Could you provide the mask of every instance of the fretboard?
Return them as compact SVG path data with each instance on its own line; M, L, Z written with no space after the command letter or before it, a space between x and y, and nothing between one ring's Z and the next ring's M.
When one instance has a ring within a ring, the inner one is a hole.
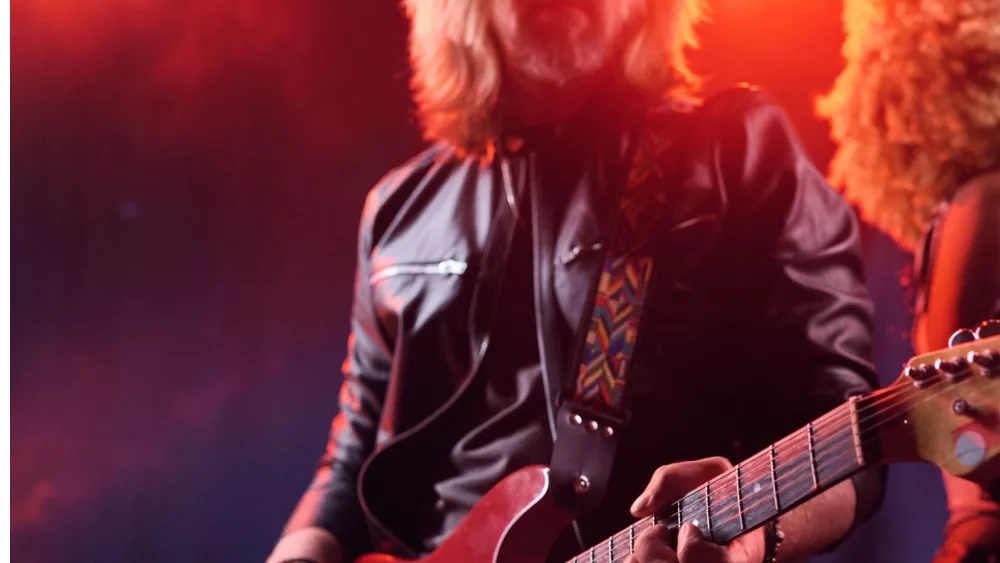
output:
M802 428L692 491L654 516L642 519L572 559L570 563L614 563L622 561L634 550L635 540L640 533L657 524L663 524L675 534L684 523L691 523L698 527L705 537L717 544L723 544L754 529L829 488L874 462L878 455L877 448L871 448L871 440L865 440L859 412L862 400L853 399Z

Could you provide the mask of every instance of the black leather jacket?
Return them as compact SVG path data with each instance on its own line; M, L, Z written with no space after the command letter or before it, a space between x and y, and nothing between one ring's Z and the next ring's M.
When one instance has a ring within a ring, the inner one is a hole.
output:
M857 220L808 159L780 109L763 92L741 87L718 94L693 111L662 110L644 114L639 132L624 125L613 136L603 133L608 168L621 164L621 146L632 135L680 127L681 141L663 157L671 204L659 232L654 279L630 388L633 420L619 446L619 459L602 513L626 519L628 506L659 464L714 455L740 460L876 383L871 361L872 305L864 285ZM437 145L387 175L369 194L362 216L350 342L340 405L318 473L286 527L286 532L309 525L329 528L354 554L371 548L356 485L362 465L375 449L413 432L463 387L490 343L493 282L503 274L506 234L519 210L511 192L522 185L540 218L535 243L536 312L541 320L537 333L523 336L538 341L551 390L563 387L557 376L567 368L554 338L544 325L558 310L575 326L588 309L585 287L600 264L600 244L607 232L606 214L582 197L570 200L561 232L546 231L547 195L535 185L535 156L529 143L487 162ZM871 514L881 502L882 474L869 471L854 477L861 519ZM593 526L594 534L611 532L628 523L611 522ZM653 454L649 444L670 444Z

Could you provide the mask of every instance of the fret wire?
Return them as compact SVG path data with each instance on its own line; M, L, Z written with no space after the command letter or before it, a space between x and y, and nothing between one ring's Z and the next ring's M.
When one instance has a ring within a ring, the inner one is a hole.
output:
M737 464L736 468L736 486L737 508L739 515L739 520L741 531L746 529L743 511L742 485L741 482L741 464Z
M770 472L772 484L772 491L776 510L780 512L780 504L778 495L775 459L775 446L773 443L769 448L769 452Z
M629 526L629 548L630 554L634 552L635 532L634 528L635 524Z
M854 440L856 458L859 465L864 465L864 453L862 445L860 426L860 422L858 416L857 404L860 398L855 395L850 398L848 402L849 422Z
M847 436L839 436L848 428L842 428L835 431L825 439L827 443L819 445L815 450L818 455L829 454L826 450L830 447L840 447L841 444L833 442L838 442ZM838 456L844 452L838 451L836 453ZM859 463L859 465L864 465L864 463Z
M816 463L814 449L814 432L812 423L810 422L807 426L809 456L812 469L813 479L813 487L818 489L819 483L818 469Z
M608 545L610 557L613 561L614 557L614 536L612 536L608 541Z
M705 505L706 519L707 533L710 541L714 539L711 520L711 512L710 510L711 496L710 490L711 484L709 481L705 486Z

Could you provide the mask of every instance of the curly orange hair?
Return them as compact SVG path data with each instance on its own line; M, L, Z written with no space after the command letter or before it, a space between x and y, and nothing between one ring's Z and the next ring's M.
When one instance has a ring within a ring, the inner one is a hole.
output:
M912 251L939 202L950 198L961 183L1000 166L1000 0L845 0L844 20L847 36L842 51L847 63L830 92L816 100L817 113L830 120L832 137L840 145L830 165L830 183L843 188L846 199L858 205L864 218L888 234L904 248Z

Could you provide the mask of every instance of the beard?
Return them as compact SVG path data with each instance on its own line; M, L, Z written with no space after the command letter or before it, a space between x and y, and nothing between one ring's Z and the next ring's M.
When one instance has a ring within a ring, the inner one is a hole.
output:
M574 6L562 5L544 6L517 14L510 14L506 22L497 22L497 29L507 67L519 82L530 87L553 88L564 88L577 82L593 78L606 66L613 48L613 36L600 19L599 15Z

